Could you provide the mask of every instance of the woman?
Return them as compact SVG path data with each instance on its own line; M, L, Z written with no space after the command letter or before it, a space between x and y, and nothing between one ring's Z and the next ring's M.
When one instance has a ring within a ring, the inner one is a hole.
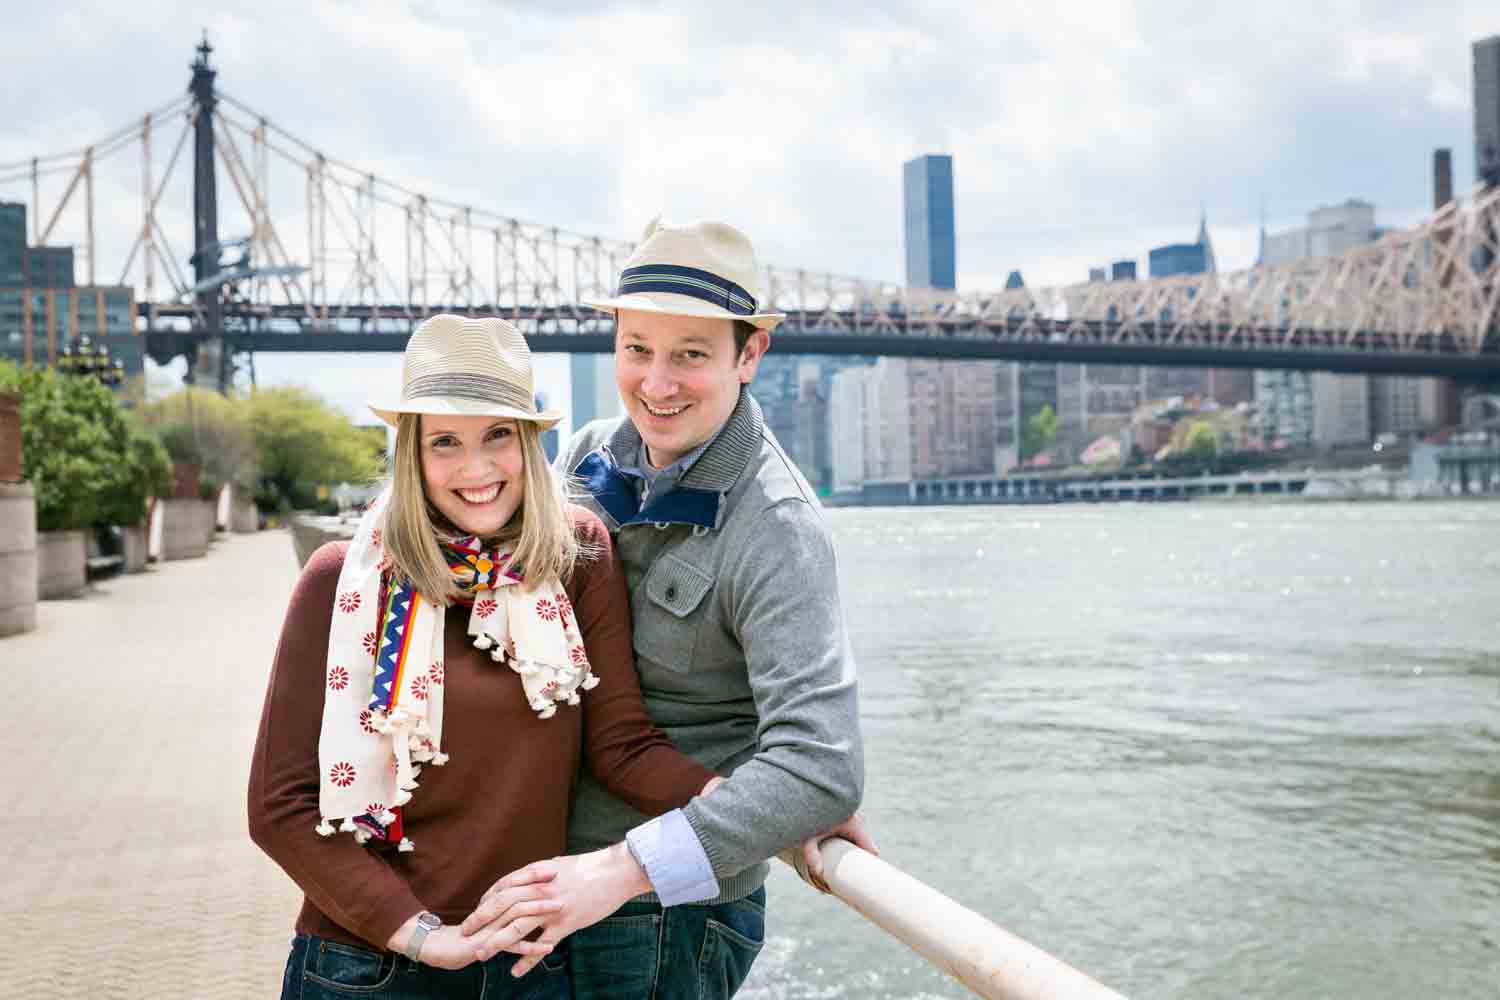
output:
M644 713L633 665L626 588L607 531L594 515L563 502L538 438L559 416L535 410L529 352L521 334L503 320L440 315L423 322L407 345L400 402L372 410L397 429L391 485L367 510L352 541L326 544L309 559L290 601L265 701L249 783L250 835L306 893L284 979L282 997L365 996L437 997L568 996L566 943L517 980L508 974L517 955L542 956L547 946L525 941L482 963L458 927L497 875L563 852L571 787L580 764L641 811L654 814L678 807L713 783L715 774L677 752ZM537 889L522 893L508 912L520 931L558 906Z

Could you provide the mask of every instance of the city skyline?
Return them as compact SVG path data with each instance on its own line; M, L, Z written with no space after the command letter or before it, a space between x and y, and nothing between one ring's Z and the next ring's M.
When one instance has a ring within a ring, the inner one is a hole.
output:
M1206 15L1168 29L1167 3L1128 13L1052 12L1026 30L972 11L973 22L880 15L857 27L828 7L746 33L629 4L569 15L471 5L417 15L413 8L377 3L356 23L334 8L314 4L296 29L178 4L150 28L118 24L128 42L99 49L40 9L23 9L11 27L14 113L0 133L0 161L56 152L92 141L184 88L184 66L201 25L209 31L223 88L339 156L421 189L582 232L627 239L658 209L676 217L722 217L739 211L767 262L890 280L902 277L900 164L923 153L944 152L959 161L959 287L1000 287L1013 268L1038 285L1073 282L1099 259L1119 259L1171 241L1207 209L1225 270L1251 264L1264 201L1272 228L1289 228L1317 205L1357 197L1376 203L1394 226L1426 215L1430 149L1453 147L1456 190L1464 194L1474 181L1471 42L1500 31L1500 18L1471 2L1414 14L1391 8L1338 13L1288 31L1264 4L1251 23ZM794 115L794 124L820 128L822 143L753 127L826 78L822 44L854 45L846 83ZM1085 53L1097 63L1086 79L1061 80L1018 103L982 86L993 73L1058 77L1085 64ZM697 63L665 52L607 54L605 40L639 38L649 31L725 58ZM485 26L537 44L521 56L479 44ZM618 144L602 110L633 112L630 143ZM65 58L76 67L68 77L28 72L32 60ZM87 21L102 38L124 14L103 5ZM525 72L536 92L517 103L505 86ZM996 46L1001 67L954 60ZM1318 64L1290 67L1288 52L1322 49ZM366 87L358 84L378 54L394 57ZM776 74L748 72L757 59L780 54ZM1088 110L1067 101L1079 87L1102 109ZM677 87L688 98L670 106L656 100ZM895 100L899 85L921 90ZM707 121L724 110L731 125ZM1146 72L1156 55L1168 64Z
M1102 260L1144 261L1148 248L1180 241L1206 208L1221 270L1253 264L1263 203L1272 229L1294 227L1312 208L1357 196L1377 204L1387 225L1408 226L1430 210L1430 148L1452 147L1456 192L1465 195L1474 173L1470 44L1500 30L1500 19L1473 3L1419 12L1380 8L1333 12L1311 24L1274 5L1232 15L1180 16L1174 5L1048 12L1024 27L980 10L920 21L897 12L848 19L836 7L794 11L733 32L715 21L624 5L559 13L469 5L442 11L378 3L357 20L335 7L315 5L298 18L246 18L170 3L150 25L108 6L60 15L24 8L10 28L16 113L0 133L0 161L62 150L94 140L182 88L199 25L209 30L223 87L340 156L423 189L580 231L629 237L650 214L726 217L747 228L766 262L901 280L901 162L924 153L944 151L958 160L958 287L999 287L1018 268L1032 285L1078 282ZM101 252L133 231L129 212L104 204L99 222ZM262 380L294 376L304 360L267 358ZM830 77L829 49L850 50ZM503 48L480 43L500 31L511 42ZM44 68L60 59L71 67L64 78Z

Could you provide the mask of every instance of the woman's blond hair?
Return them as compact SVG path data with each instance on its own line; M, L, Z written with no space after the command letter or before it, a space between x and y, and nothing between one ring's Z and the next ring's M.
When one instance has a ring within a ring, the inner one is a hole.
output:
M421 595L446 606L463 593L455 585L439 544L440 538L452 538L463 534L444 520L427 498L421 464L420 414L402 413L398 418L389 497L384 517L383 545L396 577L408 580ZM513 543L513 564L519 566L530 586L549 580L568 581L578 560L590 554L582 551L560 489L552 475L535 422L515 420L523 459L524 481L522 501L508 524L495 537L483 539L486 544Z

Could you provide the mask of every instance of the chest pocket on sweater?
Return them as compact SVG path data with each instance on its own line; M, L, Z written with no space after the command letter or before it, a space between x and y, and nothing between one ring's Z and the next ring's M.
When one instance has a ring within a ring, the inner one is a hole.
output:
M646 581L646 592L651 601L678 618L685 618L695 610L714 582L710 576L688 562L670 553L665 553L658 560L651 570Z
M644 583L645 600L637 602L634 612L635 645L640 656L654 665L676 672L689 672L702 653L698 639L700 631L716 627L709 621L712 602L706 598L713 586L713 578L701 569L671 552L662 554L651 567Z

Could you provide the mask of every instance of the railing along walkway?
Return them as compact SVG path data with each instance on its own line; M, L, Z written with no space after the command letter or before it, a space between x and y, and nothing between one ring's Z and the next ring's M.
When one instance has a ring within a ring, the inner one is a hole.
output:
M1123 1000L1123 996L888 863L838 837L823 841L824 880L835 897L978 995L993 1000ZM806 881L807 875L799 853L791 850L780 856Z

